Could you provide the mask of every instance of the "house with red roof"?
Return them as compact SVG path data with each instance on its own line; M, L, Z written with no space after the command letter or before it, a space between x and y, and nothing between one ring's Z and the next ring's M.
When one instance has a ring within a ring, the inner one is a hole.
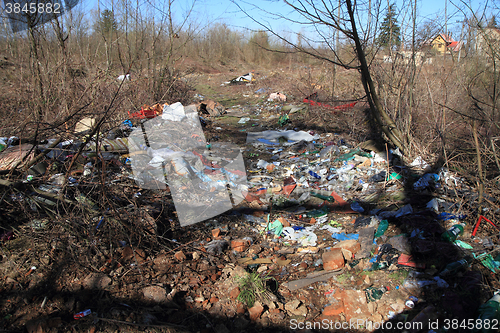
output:
M424 42L424 46L428 46L437 53L442 54L454 52L458 52L463 46L463 41L455 41L451 36L444 34L440 33L435 37Z

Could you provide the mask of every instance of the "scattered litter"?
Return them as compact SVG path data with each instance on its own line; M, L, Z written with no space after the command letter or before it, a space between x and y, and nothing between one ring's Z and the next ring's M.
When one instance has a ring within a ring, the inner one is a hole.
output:
M480 260L481 263L493 273L497 273L500 269L500 262L493 259L493 258L490 253L485 253L478 256L474 254L473 254L475 259Z
M368 287L370 288L365 289L366 298L368 303L377 301L377 300L381 299L384 294L391 289L388 287L382 287L378 288L372 287Z
M76 320L80 319L89 315L92 313L90 309L86 309L88 310L85 310L81 312L74 314L73 318Z
M123 74L125 75L120 75L117 77L117 81L121 82L126 81L131 81L131 77L130 74Z
M229 81L224 83L225 84L246 84L251 83L255 81L255 79L253 75L253 71L248 73L232 79L232 80Z
M238 124L244 124L248 122L249 120L250 122L250 118L245 117L241 118L238 122Z
M476 235L478 228L482 220L484 220L489 223L497 229L500 230L500 227L499 227L495 224L485 217L481 215L480 215L477 222L476 223L473 231L472 234L473 238ZM465 217L466 216L462 217L465 218Z
M425 269L425 263L417 263L414 261L412 256L404 253L402 253L399 258L398 260L398 264L401 265L416 268L421 269Z
M278 92L279 93L271 93L269 96L268 101L277 101L275 100L282 102L286 102L287 98L286 99L286 95L283 94Z
M429 164L420 156L416 157L412 163L410 163L411 168L412 167L419 168L423 170L430 168Z
M425 175L415 182L413 186L415 190L421 190L429 187L432 185L436 184L439 180L439 175L435 174L425 174Z
M20 144L20 138L0 138L0 171L26 165L41 152L47 153L12 180L12 175L0 181L5 190L5 212L19 206L34 215L43 213L0 235L2 246L18 246L17 239L24 232L46 232L65 221L52 218L67 204L83 218L66 222L89 233L89 246L97 250L113 225L127 225L128 234L119 236L104 257L117 260L102 261L96 266L107 279L126 281L141 269L141 276L158 291L158 299L171 301L177 290L184 295L177 300L198 311L224 308L217 299L231 293L232 301L239 297L242 290L232 291L232 277L257 279L272 276L290 291L306 288L311 292L311 304L294 299L261 301L253 309L274 321L299 311L301 316L316 315L313 293L326 294L331 304L318 308L344 318L358 302L347 297L356 294L360 303L358 316L372 310L385 319L387 315L405 320L440 297L426 298L431 293L444 294L471 280L466 274L480 269L483 277L500 272L498 249L498 225L493 222L498 211L493 206L485 207L471 233L464 213L477 202L476 192L456 172L443 168L431 174L429 164L420 156L411 161L398 150L371 140L360 144L344 133L323 133L322 127L306 128L301 117L314 107L333 113L352 109L357 102L318 103L318 94L311 94L299 105L286 104L287 96L268 88L257 89L242 86L229 88L247 99L227 110L218 102L195 93L196 104L144 104L113 124L112 130L97 133L91 138L85 135L95 127L98 118L80 116L66 126L72 140L46 140L33 145ZM141 247L157 237L170 244L171 251L142 251ZM24 267L25 279L34 279L52 260L49 255L37 271ZM256 80L251 72L226 82L230 84L250 84ZM151 279L150 266L154 266L154 272L167 272L159 285ZM224 137L246 141L239 146L221 142ZM104 198L94 191L97 185L111 189ZM90 315L90 309L74 315L75 320ZM60 239L50 243L56 255ZM428 316L428 307L412 321ZM417 292L426 300L407 296ZM26 283L12 278L5 283ZM178 229L199 222L198 227ZM485 194L485 202L497 200ZM259 98L259 105L246 105ZM334 288L328 280L335 276ZM457 195L470 201L456 200Z
M346 234L343 232L341 233L333 233L332 236L335 240L336 239L340 241L349 240L358 240L359 238L359 234Z

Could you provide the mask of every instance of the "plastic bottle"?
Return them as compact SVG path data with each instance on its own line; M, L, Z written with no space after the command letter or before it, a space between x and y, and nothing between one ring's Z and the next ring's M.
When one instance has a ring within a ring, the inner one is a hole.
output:
M323 200L326 200L330 202L334 202L335 200L332 196L328 196L320 194L321 193L316 193L312 192L311 195L315 197L319 198Z
M327 211L323 209L321 210L314 210L309 212L303 215L306 217L311 218L317 218L323 216L327 214Z
M462 224L456 224L451 228L443 233L441 238L444 240L451 242L455 241L458 237L459 235L463 234L464 229L464 225Z
M317 179L321 179L321 176L320 176L316 173L312 171L307 172L310 174L308 175L310 175Z
M446 276L456 272L459 270L468 266L471 260L470 256L452 263L448 264L445 268L439 275L442 276Z
M496 294L492 298L478 308L479 315L476 321L482 323L482 327L472 331L474 332L497 332L497 326L498 322L495 320L500 320L500 294ZM491 324L487 326L486 323ZM495 329L492 328L495 327Z
M352 164L348 164L342 167L337 169L336 171L338 174L346 172L354 168L354 165Z
M379 225L375 234L374 237L375 238L381 237L385 232L388 228L388 220L382 220L379 224Z

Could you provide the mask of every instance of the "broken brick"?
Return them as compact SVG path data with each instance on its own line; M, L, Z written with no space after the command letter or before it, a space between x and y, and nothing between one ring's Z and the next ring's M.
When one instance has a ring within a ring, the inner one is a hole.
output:
M231 291L229 295L232 300L236 300L240 293L240 291L238 287L235 288Z
M326 307L325 308L323 311L323 315L326 316L335 316L339 315L344 312L344 306L342 301L339 301L335 303Z
M213 238L215 238L219 237L221 231L220 228L217 228L212 230L212 234Z
M344 309L344 313L346 321L353 320L367 320L371 315L368 308L365 292L358 290L343 290L341 294L342 296L342 301Z
M231 248L236 251L238 252L242 252L246 250L249 246L250 245L248 240L238 239L231 241Z
M349 251L353 254L356 254L361 248L361 247L360 243L356 240L344 240L346 241L342 241L334 245L333 248L339 248L344 249Z
M185 254L181 251L179 251L175 253L174 256L177 260L182 262L182 260L183 262L186 258Z
M327 252L324 252L322 256L323 262L323 268L326 270L335 270L344 267L345 263L344 257L342 253L342 250L337 248Z
M261 315L264 310L263 306L259 303L261 302L255 302L255 303L253 307L248 309L249 315L251 320L254 321L255 321L260 318Z

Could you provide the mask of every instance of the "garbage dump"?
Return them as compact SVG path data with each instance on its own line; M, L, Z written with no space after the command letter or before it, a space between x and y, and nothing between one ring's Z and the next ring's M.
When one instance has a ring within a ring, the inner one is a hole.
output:
M269 326L271 322L289 327L326 322L329 329L346 322L363 321L360 331L374 331L378 328L403 323L410 332L422 322L428 331L453 330L453 321L472 320L475 331L489 331L499 320L498 296L500 264L499 229L494 209L478 216L471 208L478 195L464 177L444 167L432 168L432 161L421 157L409 159L395 149L378 150L373 141L357 142L341 134L296 127L296 117L310 106L327 107L339 112L355 106L354 102L337 107L313 101L310 95L304 105L283 105L289 120L281 123L275 105L268 104L247 113L242 106L225 107L211 99L185 106L180 103L145 105L138 111L130 111L117 130L84 141L52 139L36 145L19 142L14 138L0 138L0 171L20 169L45 151L45 156L29 167L25 179L19 182L3 179L5 212L19 204L40 217L26 222L22 229L2 230L1 245L12 254L22 247L23 230L48 235L50 230L60 236L52 240L50 253L63 253L63 244L71 248L74 237L62 240L72 227L84 230L89 247L104 251L92 260L99 264L93 272L65 272L74 276L74 288L134 297L155 310L155 319L139 319L147 313L122 302L106 300L100 306L81 296L71 296L73 301L42 295L36 302L52 302L70 314L60 325L73 325L72 320L93 322L120 321L133 317L144 325L163 322L184 326L192 311L203 311L218 327L247 329L254 324ZM20 287L33 285L55 262L51 259L21 261L3 251L2 269L8 276L1 286L11 298ZM3 327L32 327L33 323L16 314L14 308L7 306ZM81 219L58 219L55 213L63 207L77 207ZM109 250L101 239L112 226L122 226L126 232L116 232ZM245 138L237 144L218 139L220 134L231 129ZM84 118L74 131L88 135L96 123L96 119ZM106 197L92 196L92 188L101 180L111 189ZM149 236L168 243L165 248L143 247ZM78 169L56 169L70 164L79 151ZM252 82L254 76L250 73L230 82ZM482 277L486 275L491 286L487 291L481 288ZM167 309L178 311L179 318L169 317ZM236 114L240 110L239 117L229 125L225 121ZM261 126L265 115L272 126ZM219 318L232 318L232 325ZM479 327L488 319L492 325ZM52 321L56 312L48 312ZM496 205L496 198L486 197Z

